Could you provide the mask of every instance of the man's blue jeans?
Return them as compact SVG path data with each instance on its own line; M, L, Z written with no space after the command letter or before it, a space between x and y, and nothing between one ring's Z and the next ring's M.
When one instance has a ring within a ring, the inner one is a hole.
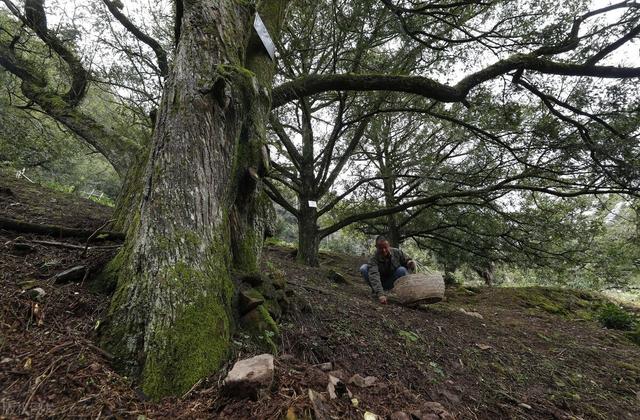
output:
M402 277L408 274L408 270L404 267L401 266L396 269L391 277L387 278L381 276L381 280L382 286L384 290L388 290L393 289L395 282L398 278ZM368 285L370 285L369 280L369 272L368 264L364 264L360 267L360 271L365 280Z

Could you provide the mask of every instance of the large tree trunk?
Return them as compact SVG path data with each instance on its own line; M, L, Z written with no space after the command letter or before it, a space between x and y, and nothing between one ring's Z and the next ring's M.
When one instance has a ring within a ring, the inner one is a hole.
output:
M117 286L101 335L102 344L116 356L122 368L130 375L139 378L144 393L154 398L185 392L198 380L216 370L226 358L234 323L234 285L230 273L232 268L248 271L257 269L263 237L265 199L258 180L265 169L264 155L265 123L270 107L270 93L274 65L251 34L253 19L252 7L242 1L185 1L180 36L173 67L168 78L148 156L138 161L145 169L135 168L128 173L139 182L128 180L134 200L120 207L132 209L127 226L127 243L106 271L115 275ZM278 27L285 1L270 2L265 20L270 29Z
M308 206L308 201L300 200L300 204L298 222L298 247L297 260L305 265L315 267L319 265L318 256L320 240L317 223L316 208L312 208Z
M390 208L395 207L398 203L398 201L394 195L395 183L395 178L392 170L387 167L381 158L381 163L382 173L384 177L383 180L385 203L385 207ZM387 216L387 239L392 247L399 247L401 242L401 235L397 220L397 213L392 213Z

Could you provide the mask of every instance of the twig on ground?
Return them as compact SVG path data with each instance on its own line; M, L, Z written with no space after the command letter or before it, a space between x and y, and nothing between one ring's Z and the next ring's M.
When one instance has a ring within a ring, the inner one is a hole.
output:
M86 240L84 252L82 253L82 257L85 257L88 249L89 249L89 242L103 229L109 224L116 220L115 219L111 219L107 221L92 233Z
M296 282L288 281L287 280L287 284L290 284L299 287L309 290L319 292L325 294L330 294L330 293L324 290L310 286L301 284Z
M40 387L55 371L60 365L55 365L68 355L63 355L58 358L51 363L43 372L43 373L36 378L36 384L23 406L22 414L25 414L29 404ZM38 381L38 378L44 377L42 380ZM49 371L46 375L44 374Z

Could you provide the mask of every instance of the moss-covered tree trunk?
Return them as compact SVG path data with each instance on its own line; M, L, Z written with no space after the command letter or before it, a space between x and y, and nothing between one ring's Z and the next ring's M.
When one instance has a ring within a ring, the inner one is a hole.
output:
M317 223L317 213L315 208L308 205L308 201L301 197L300 201L298 223L298 247L297 260L309 266L315 267L319 265L318 257L319 245L321 240Z
M301 188L298 194L299 207L298 212L298 246L297 261L309 266L318 266L318 253L320 240L318 224L317 205L318 197L322 196L318 189L319 180L316 178L315 167L314 137L313 135L311 106L306 99L301 99L300 104L302 112L302 147L300 177Z
M264 201L259 180L267 165L264 152L265 123L270 107L270 95L274 64L253 34L254 9L248 3L230 0L184 2L181 30L173 67L167 81L148 156L139 160L140 167L129 170L131 194L126 194L120 199L131 201L120 207L130 209L125 246L106 270L117 278L117 287L101 333L102 344L115 355L122 368L130 375L139 379L144 393L154 398L186 391L198 380L216 370L226 358L233 327L233 308L234 286L230 272L234 268L246 271L255 270L259 260L264 224ZM286 0L265 2L258 6L269 29L277 34Z

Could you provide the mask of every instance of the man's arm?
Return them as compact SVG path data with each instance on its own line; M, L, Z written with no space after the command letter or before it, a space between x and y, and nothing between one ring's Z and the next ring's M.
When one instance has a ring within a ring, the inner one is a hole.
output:
M375 296L378 297L384 295L384 291L382 285L379 271L376 258L373 256L368 260L369 276L369 283L372 289Z

